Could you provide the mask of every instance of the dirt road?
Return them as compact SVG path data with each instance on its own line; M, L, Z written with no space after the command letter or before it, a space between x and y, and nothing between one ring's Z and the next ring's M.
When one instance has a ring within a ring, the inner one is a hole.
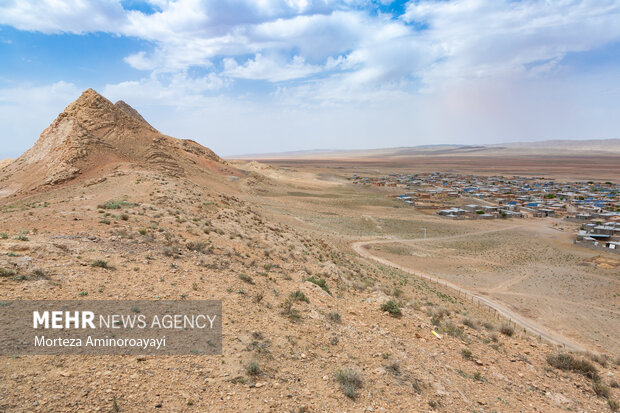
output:
M371 245L376 244L403 242L401 243L423 242L423 239L405 239L401 240L397 239L380 239L376 240L359 241L352 244L353 250L363 257L400 270L418 277L442 284L472 298L485 305L495 310L498 314L520 326L532 334L540 337L553 344L563 346L570 350L582 352L586 350L582 346L556 333L551 331L535 322L511 310L505 306L489 298L466 289L453 283L429 274L400 265L383 258L378 257L372 254L369 249ZM466 234L462 235L446 237L445 238L454 238L471 236L473 234ZM480 231L482 232L493 232L498 230ZM429 240L438 240L443 238L433 238ZM501 229L499 231L508 229L513 227Z

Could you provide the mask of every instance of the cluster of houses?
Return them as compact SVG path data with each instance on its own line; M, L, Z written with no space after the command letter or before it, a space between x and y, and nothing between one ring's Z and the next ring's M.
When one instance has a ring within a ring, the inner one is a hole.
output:
M435 209L440 216L452 219L480 219L542 217L563 217L571 221L584 223L575 241L582 244L613 249L620 252L618 241L620 229L620 185L610 182L577 181L573 182L560 182L542 177L504 176L482 176L435 172L418 174L394 174L378 177L369 177L354 175L349 178L352 183L360 185L369 185L389 188L395 197L405 203L420 209Z
M469 204L462 207L453 207L439 210L437 213L438 215L453 219L461 219L465 218L474 219L514 218L522 218L527 216L527 214L519 210L517 206L513 205L507 206L490 206L474 204Z
M603 248L619 253L620 253L620 220L613 220L615 221L601 222L590 222L581 226L576 238L575 243L583 246Z
M503 176L478 176L436 172L421 174L392 174L380 177L366 177L354 175L349 179L355 184L382 186L402 189L402 194L397 197L403 201L414 206L429 204L443 205L459 198L478 198L485 204L493 204L497 207L471 207L477 214L492 213L502 210L509 216L508 212L521 212L525 215L542 217L551 216L565 216L571 213L593 214L603 211L613 213L620 212L620 201L618 197L620 185L609 182L582 181L578 182L559 182L541 177ZM467 215L468 209L460 207L463 211L452 211Z

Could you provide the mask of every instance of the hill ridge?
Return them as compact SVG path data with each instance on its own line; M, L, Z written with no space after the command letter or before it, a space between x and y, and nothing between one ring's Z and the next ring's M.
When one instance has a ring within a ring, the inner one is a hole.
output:
M89 172L96 174L96 170L110 168L121 163L135 163L148 168L154 168L170 175L180 176L186 174L186 169L196 165L209 166L204 163L213 162L226 165L214 152L193 141L177 139L163 134L154 128L133 108L122 100L114 104L94 90L89 87L76 100L70 103L42 133L34 145L14 161L4 166L0 171L0 197L56 185L69 181Z

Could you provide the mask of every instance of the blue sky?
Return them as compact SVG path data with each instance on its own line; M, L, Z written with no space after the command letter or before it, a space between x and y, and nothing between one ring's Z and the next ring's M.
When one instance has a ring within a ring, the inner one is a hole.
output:
M123 99L142 113L150 123L168 135L195 140L224 155L324 148L371 148L446 143L476 144L549 139L620 138L620 2L613 0L516 1L512 0L259 0L143 0L0 0L0 158L17 156L33 144L42 130L84 89L92 87L111 100Z

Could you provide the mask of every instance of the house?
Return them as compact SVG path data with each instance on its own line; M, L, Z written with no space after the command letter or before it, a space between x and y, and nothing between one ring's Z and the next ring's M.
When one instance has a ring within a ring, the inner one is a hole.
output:
M462 216L467 212L463 209L457 208L458 207L454 207L452 208L446 209L438 211L438 214L443 216L447 216L451 215L456 216Z

